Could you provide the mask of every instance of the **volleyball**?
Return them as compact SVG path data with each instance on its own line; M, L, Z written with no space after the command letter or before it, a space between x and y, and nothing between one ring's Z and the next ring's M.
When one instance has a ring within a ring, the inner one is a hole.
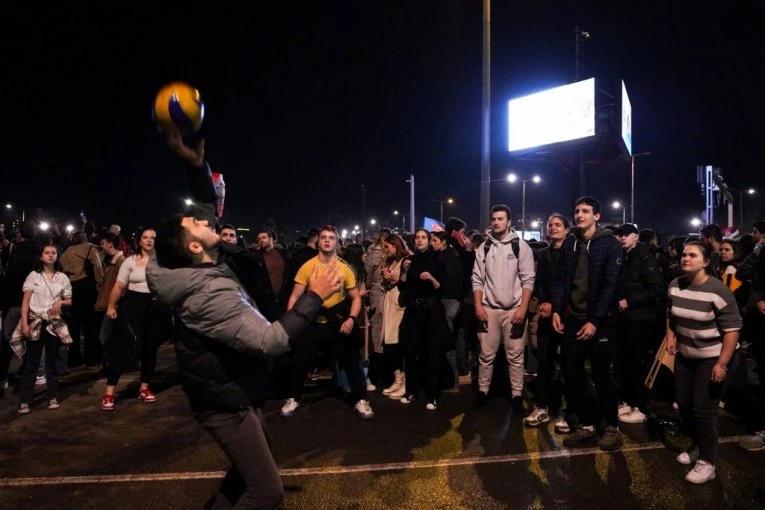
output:
M189 84L182 82L173 82L166 85L157 93L152 111L152 116L160 131L167 132L177 131L186 134L191 134L196 132L201 128L204 116L204 106L199 91Z

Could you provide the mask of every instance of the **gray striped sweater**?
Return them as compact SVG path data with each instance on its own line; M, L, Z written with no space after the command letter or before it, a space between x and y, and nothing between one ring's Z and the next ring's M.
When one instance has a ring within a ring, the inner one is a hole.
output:
M668 289L669 300L668 317L676 332L678 344L678 353L684 357L702 359L720 357L723 335L727 332L741 330L742 319L733 295L726 285L718 279L711 277L701 284L692 284L684 277L679 277L671 282Z

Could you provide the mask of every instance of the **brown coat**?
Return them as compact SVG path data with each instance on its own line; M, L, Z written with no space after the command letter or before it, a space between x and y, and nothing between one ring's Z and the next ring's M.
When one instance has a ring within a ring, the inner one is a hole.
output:
M60 261L64 269L64 272L72 284L87 277L85 270L85 261L87 257L94 266L94 274L96 283L100 282L103 277L103 270L100 258L100 253L98 247L90 243L85 242L80 244L69 246L60 257Z
M103 272L103 277L101 282L97 299L94 306L94 311L104 312L107 310L110 294L116 282L119 271L121 266L126 259L122 252L118 251L116 255L111 260L106 262L106 266Z

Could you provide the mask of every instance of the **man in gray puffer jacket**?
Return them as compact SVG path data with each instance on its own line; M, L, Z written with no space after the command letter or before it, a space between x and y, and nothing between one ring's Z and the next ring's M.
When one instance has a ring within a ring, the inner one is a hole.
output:
M180 214L165 221L158 230L155 245L156 257L152 256L147 267L147 280L153 293L160 302L173 307L175 315L175 341L178 369L195 418L221 446L233 463L221 486L213 507L273 508L283 499L283 484L271 452L261 407L268 395L268 369L266 359L289 351L289 338L299 338L317 317L324 300L339 290L341 280L337 270L333 269L320 276L315 273L309 279L307 293L300 298L293 308L274 323L269 323L262 315L230 267L225 263L217 264L219 237L208 225L207 221Z

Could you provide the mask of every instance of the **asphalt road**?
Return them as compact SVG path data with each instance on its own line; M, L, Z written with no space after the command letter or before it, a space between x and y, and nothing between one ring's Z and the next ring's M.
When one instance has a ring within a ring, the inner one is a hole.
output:
M406 407L377 393L370 395L376 418L365 423L337 395L329 382L310 392L307 403L294 417L285 420L278 415L280 401L272 400L265 407L274 450L287 490L284 509L364 509L645 508L678 509L765 508L765 452L745 452L735 445L745 432L742 423L721 411L721 438L716 481L696 487L683 480L687 468L676 463L674 448L683 443L683 436L649 434L646 425L624 425L625 446L620 452L606 453L594 448L573 450L562 447L562 438L549 426L527 430L504 398L495 397L480 411L467 411L474 394L466 384L458 394L445 394L437 411L428 412L420 401ZM200 509L213 496L230 462L192 418L174 366L172 346L163 345L154 385L159 401L148 405L137 398L137 372L126 373L118 389L117 410L107 414L98 407L106 381L93 379L91 371L80 370L63 377L59 410L48 410L42 401L42 387L30 415L17 415L18 395L11 388L0 402L0 509ZM671 420L672 407L657 405L653 411Z

